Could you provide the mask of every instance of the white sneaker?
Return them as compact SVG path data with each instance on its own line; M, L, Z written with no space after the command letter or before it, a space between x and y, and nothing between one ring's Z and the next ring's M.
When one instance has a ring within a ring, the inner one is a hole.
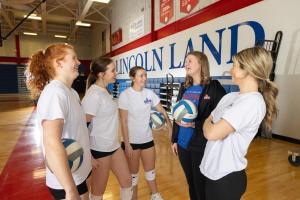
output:
M151 200L163 200L163 199L159 193L156 193L151 195Z

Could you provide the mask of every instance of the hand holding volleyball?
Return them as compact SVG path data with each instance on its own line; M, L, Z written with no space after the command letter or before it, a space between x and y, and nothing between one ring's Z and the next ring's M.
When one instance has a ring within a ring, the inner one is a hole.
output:
M64 139L66 138L62 139L62 143L66 151L68 164L72 173L77 171L80 167L83 161L83 156L84 152L80 144L80 143L73 139ZM52 171L50 167L49 166L47 159L45 159L46 164L48 168Z
M197 116L198 112L197 108L193 102L189 100L183 99L179 101L178 101L173 108L173 118L174 118L176 122L178 122L182 124L189 123L193 122L194 120Z
M161 128L165 125L165 119L162 113L156 111L150 114L150 127L154 130L159 130Z

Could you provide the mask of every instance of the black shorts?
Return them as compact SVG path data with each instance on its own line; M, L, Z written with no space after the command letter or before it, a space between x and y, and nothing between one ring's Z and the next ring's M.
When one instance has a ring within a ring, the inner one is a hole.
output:
M151 141L146 143L138 144L130 143L131 146L133 150L142 149L140 150L145 149L146 149L150 148L154 146L154 142L153 140ZM125 150L125 145L123 141L121 144L122 149Z
M48 187L48 188L50 192L54 198L56 200L66 199L65 198L65 196L66 194L64 189L55 189ZM85 181L84 180L81 184L77 185L77 190L80 196L81 195L82 195L86 193L87 191L88 193L88 189L86 181L90 176L91 175L91 171Z
M205 186L205 190L206 200L240 200L243 194L245 193L247 185L247 177L244 169L241 171L233 172L217 180L212 180L208 178L206 180Z
M93 150L91 148L91 153L94 159L102 158L108 156L112 155L112 153L113 155L115 151L116 152L119 148L116 149L116 150L109 152L104 152Z

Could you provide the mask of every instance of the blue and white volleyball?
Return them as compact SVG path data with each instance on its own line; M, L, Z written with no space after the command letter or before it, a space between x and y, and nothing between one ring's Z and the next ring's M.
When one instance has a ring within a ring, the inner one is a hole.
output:
M71 170L71 172L74 172L78 170L81 165L83 161L83 156L84 152L80 144L80 143L73 139L62 139L62 142L65 148L67 154L68 162L69 166Z
M186 123L193 122L195 118L196 118L198 113L197 108L193 102L189 100L183 99L182 99L175 104L173 108L173 117L175 120L176 121L182 123Z
M157 130L163 127L165 123L165 119L162 113L158 112L153 112L152 114L151 112L150 119L150 126L153 130Z
M72 173L78 170L81 165L83 161L83 156L84 152L80 144L76 140L72 139L62 139L62 144L63 144L66 151L68 162L68 164ZM53 172L49 165L49 163L47 159L45 157L45 163L48 169L52 172Z

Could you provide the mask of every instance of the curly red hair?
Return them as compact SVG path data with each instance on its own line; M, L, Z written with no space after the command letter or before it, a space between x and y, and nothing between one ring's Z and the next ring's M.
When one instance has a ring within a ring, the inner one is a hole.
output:
M73 46L70 45L65 43L59 43L57 44L53 44L46 48L45 51L41 50L33 54L29 61L26 73L27 73L27 87L30 91L31 92L31 96L33 99L37 99L44 88L55 75L54 63L55 61L64 59L67 53L67 49L69 49L74 50Z

